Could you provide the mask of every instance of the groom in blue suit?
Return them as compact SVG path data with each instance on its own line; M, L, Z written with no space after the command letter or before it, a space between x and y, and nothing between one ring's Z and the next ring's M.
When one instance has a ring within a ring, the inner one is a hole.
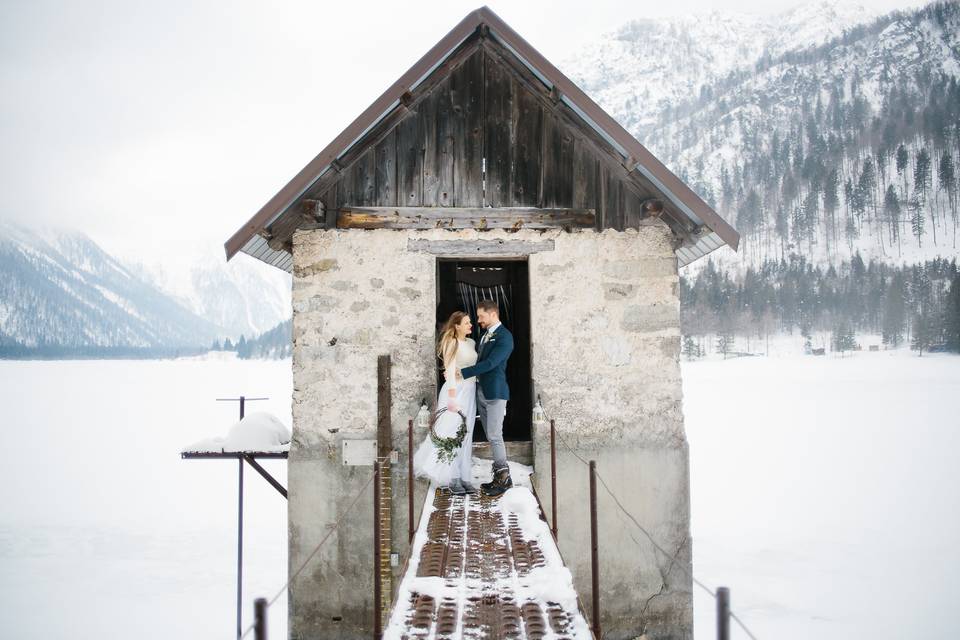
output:
M481 484L482 493L491 496L500 495L512 486L503 437L503 425L509 393L506 375L506 365L514 345L512 334L500 322L497 302L485 300L478 304L477 317L479 325L486 330L480 341L477 363L473 366L464 368L461 372L464 379L476 376L478 381L477 403L487 439L490 443L493 460L493 482Z

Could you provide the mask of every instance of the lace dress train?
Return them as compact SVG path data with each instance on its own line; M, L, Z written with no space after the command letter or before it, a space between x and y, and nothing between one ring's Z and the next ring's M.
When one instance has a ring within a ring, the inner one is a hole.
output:
M443 458L428 433L418 447L414 456L415 475L431 480L438 486L447 486L455 479L471 482L473 428L476 414L476 384L475 379L459 382L457 389L457 403L461 412L466 416L466 431L463 442L450 462ZM461 416L445 410L437 419L434 429L438 436L445 438L455 436L461 424ZM438 407L445 407L450 383L444 383L438 398Z
M463 442L451 460L442 454L434 444L428 432L414 454L414 469L417 476L429 479L438 486L446 486L456 479L472 483L472 447L473 431L476 414L476 379L450 380L459 376L459 369L476 363L477 356L473 341L468 339L459 343L454 363L448 365L447 379L439 391L436 408L445 408L448 402L448 392L452 385L456 384L456 401L460 411L466 418L466 431ZM461 417L457 412L443 411L436 420L434 430L439 437L444 438L455 437L461 425Z

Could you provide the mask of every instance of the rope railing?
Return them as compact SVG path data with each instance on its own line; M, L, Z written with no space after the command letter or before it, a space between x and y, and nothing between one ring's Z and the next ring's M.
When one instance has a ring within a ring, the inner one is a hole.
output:
M692 582L701 588L712 597L725 609L731 619L735 621L751 640L758 640L741 619L729 607L729 591L722 586L717 592L695 577L692 571L683 563L678 561L678 554L672 554L657 543L651 533L644 527L640 523L636 517L626 509L620 500L610 488L596 466L583 458L574 449L564 438L544 410L544 418L551 423L551 433L576 459L590 470L613 501L616 506L644 535L655 549L664 555L670 562L669 567L677 566L690 578ZM555 508L552 517L555 524L556 521ZM631 536L635 543L639 546L640 542Z

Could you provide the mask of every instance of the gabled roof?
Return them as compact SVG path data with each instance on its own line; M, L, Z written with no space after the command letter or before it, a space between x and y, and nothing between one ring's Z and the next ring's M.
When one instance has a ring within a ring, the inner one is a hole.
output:
M467 39L483 25L490 35L513 54L549 88L555 88L561 99L621 155L628 170L638 171L688 219L695 232L691 242L677 250L679 265L683 266L725 244L737 250L740 234L618 123L490 9L482 7L471 12L366 109L272 198L225 243L227 260L242 251L275 266L290 271L293 259L288 252L271 249L260 233L281 216L332 167L335 160L341 157L370 130L402 104L403 96L413 91Z

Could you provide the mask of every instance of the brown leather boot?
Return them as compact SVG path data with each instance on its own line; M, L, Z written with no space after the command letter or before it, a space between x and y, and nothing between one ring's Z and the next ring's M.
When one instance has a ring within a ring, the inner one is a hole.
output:
M491 497L495 497L504 493L513 486L512 480L510 476L510 472L508 467L504 467L495 472L492 482L482 485L484 495Z

